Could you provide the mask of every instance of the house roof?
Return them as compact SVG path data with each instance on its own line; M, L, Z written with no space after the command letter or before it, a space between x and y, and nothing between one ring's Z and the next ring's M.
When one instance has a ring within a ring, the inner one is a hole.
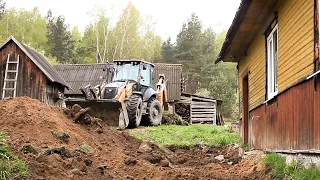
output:
M65 79L72 89L72 90L67 91L64 93L69 94L82 94L80 90L80 88L90 84L91 86L95 86L101 84L104 80L106 77L107 73L108 72L103 70L106 68L106 64L64 64L60 65L56 65L54 66L55 68L62 76Z
M278 1L279 0L242 0L231 25L228 31L224 42L222 48L216 61L216 63L221 61L232 62L239 62L243 57L247 55L247 50L251 43L254 39L258 33L264 34L265 29L263 29L266 25L271 22L270 19L274 19L275 15L272 13Z
M3 43L0 47L0 50L6 46L10 41L13 41L36 65L47 77L50 81L58 83L68 88L70 88L69 87L68 83L64 80L62 76L59 75L59 74L44 56L37 52L33 49L21 43L12 36L10 37L9 37L7 41Z

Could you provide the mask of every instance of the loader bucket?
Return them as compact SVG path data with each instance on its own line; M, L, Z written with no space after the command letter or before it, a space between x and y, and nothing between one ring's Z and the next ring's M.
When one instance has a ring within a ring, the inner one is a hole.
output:
M113 100L95 100L75 99L66 99L66 106L70 108L75 104L79 105L83 108L90 107L90 109L89 114L94 117L98 118L102 120L109 126L113 126L117 127L119 124L119 117L121 105L119 101Z

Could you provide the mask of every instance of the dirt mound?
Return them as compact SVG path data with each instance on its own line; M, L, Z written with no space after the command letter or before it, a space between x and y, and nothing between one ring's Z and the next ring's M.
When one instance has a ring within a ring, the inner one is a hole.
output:
M200 148L188 150L186 149L171 149L163 148L151 143L143 143L139 140L131 136L126 132L117 131L107 126L102 123L102 128L95 124L87 126L74 123L73 120L68 118L61 109L43 104L36 100L28 98L16 98L16 99L0 101L0 124L1 130L6 130L9 134L8 142L15 153L28 162L30 170L30 179L237 179L242 178L253 179L257 177L264 179L268 178L263 168L249 169L254 167L247 162L231 165L224 162L217 161L214 156L221 154L213 149L204 150ZM227 157L228 153L224 153L229 162L232 158ZM261 161L257 161L257 166L261 165ZM227 150L224 146L220 152Z

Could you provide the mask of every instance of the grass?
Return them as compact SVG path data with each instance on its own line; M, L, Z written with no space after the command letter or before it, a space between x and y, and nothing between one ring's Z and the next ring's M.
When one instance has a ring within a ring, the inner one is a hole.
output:
M130 132L132 135L144 141L149 141L154 142L163 146L169 146L186 147L203 145L212 146L217 146L221 145L234 144L239 142L239 135L236 133L229 133L225 127L214 126L210 125L194 125L188 126L166 125L161 126L153 127L146 127L142 129L134 130Z
M7 137L7 133L2 131L0 131L0 179L7 180L21 180L28 179L28 168L25 162L21 160L11 152L9 147L5 140Z
M295 161L291 162L290 164L286 164L286 160L285 157L283 157L275 153L272 153L267 155L265 159L265 163L271 168L271 175L273 179L277 179L280 180L284 179L295 180L316 180L320 179L320 170L314 166L311 167L307 169L298 165Z
M90 145L86 144L82 144L80 147L81 150L86 153L92 153L93 151L93 149Z

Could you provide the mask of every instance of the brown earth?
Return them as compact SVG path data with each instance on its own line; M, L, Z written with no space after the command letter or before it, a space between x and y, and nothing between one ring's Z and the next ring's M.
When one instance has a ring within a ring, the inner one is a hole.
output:
M269 176L262 163L263 154L252 155L241 161L238 149L231 146L215 148L202 147L185 149L167 148L160 147L151 143L144 143L125 132L115 130L105 125L101 128L95 125L87 126L76 124L70 119L58 108L45 105L36 100L28 98L16 98L16 99L0 101L0 124L1 130L6 130L9 135L8 142L12 148L12 150L28 163L30 171L30 179L129 179L269 179ZM223 160L218 160L214 158L219 155L224 155Z

